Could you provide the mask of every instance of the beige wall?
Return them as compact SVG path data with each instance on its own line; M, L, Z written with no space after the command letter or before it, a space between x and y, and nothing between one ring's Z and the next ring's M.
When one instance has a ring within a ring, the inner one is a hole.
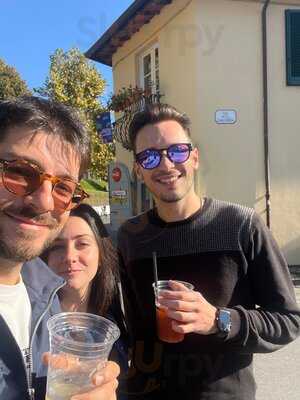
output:
M284 10L290 7L278 5L271 5L269 12L270 23L268 32L269 42L269 72L270 88L269 92L270 100L270 156L273 230L283 247L284 252L288 255L288 261L292 264L300 264L300 150L300 133L299 129L300 123L300 87L286 86L285 49L285 19Z
M155 41L159 42L161 92L166 96L162 99L188 113L192 120L193 137L201 151L201 166L197 180L197 189L211 196L255 207L260 214L265 217L265 195L263 136L261 32L261 3L252 1L208 0L175 0L172 4L165 7L160 15L155 17L117 51L113 58L115 91L125 85L137 84L137 54ZM300 159L297 155L300 143L300 138L295 129L300 115L297 109L299 88L285 86L285 55L284 6L271 4L268 11L269 31L270 117L270 149L271 171L272 230L286 254L290 264L300 264L300 223L299 184ZM220 108L237 110L237 123L233 125L216 125L214 118L215 111ZM118 158L131 166L132 160L130 153L117 146Z
M155 42L159 43L160 51L160 70L161 92L166 95L161 101L167 101L182 109L189 110L191 103L189 97L182 105L183 96L177 96L187 84L191 89L194 83L189 79L183 79L178 80L177 77L182 75L182 71L187 68L189 76L197 76L198 69L195 62L197 55L195 51L189 51L189 57L193 58L192 62L185 63L186 56L178 58L178 53L181 53L182 46L178 43L178 35L176 31L178 19L182 25L190 18L195 19L190 9L195 7L194 1L188 0L173 1L173 3L165 7L160 14L152 19L150 23L146 25L119 49L113 57L113 66L114 88L116 92L123 86L134 85L139 84L138 77L138 56ZM121 145L117 145L117 154L120 159L131 167L132 159L131 153L124 151ZM174 87L174 82L178 81L176 87Z

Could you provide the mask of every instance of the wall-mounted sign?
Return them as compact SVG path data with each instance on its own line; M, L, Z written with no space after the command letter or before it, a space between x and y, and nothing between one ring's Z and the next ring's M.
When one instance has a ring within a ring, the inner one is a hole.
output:
M96 117L96 126L97 132L100 137L101 138L103 143L112 143L113 141L113 137L111 121L110 112L105 112Z
M111 192L111 196L110 198L111 204L119 204L121 205L127 201L127 191L125 190L114 190Z
M114 169L113 167L112 174L112 178L115 182L119 182L121 180L122 174L121 169L119 167L115 167Z
M236 110L222 109L218 109L220 110L216 110L215 115L215 122L218 124L232 124L236 123L237 119L237 114Z
M126 220L132 216L132 200L131 179L129 171L126 165L120 162L114 162L114 161L109 164L108 174L109 186L110 214L110 222L112 231L116 231L120 225Z
M126 197L127 195L127 191L125 190L113 190L111 193L112 196L117 197Z

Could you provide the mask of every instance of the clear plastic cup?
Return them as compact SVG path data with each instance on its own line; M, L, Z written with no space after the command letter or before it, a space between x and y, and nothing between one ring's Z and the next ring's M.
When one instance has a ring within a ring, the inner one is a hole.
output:
M159 290L173 290L169 285L169 280L161 280L157 282L157 288L155 281L152 285L154 290L155 296L156 315L157 327L157 332L159 339L165 342L172 343L177 343L183 341L184 337L184 334L174 331L172 327L172 319L167 316L166 308L160 306L157 299L159 295ZM186 286L188 289L193 290L194 286L188 282L180 281L176 281Z
M47 389L46 400L69 400L73 395L85 392L89 390L93 387L91 380L93 373L105 366L110 352L114 343L120 337L120 332L117 326L108 319L92 314L76 312L66 312L57 314L49 319L47 323L50 337L50 359L47 378Z

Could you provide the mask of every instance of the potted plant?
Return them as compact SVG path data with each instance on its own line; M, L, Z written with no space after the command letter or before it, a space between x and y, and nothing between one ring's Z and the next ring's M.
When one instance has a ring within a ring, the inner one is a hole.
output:
M122 87L116 94L112 95L108 103L108 110L118 112L123 111L130 107L132 104L136 103L141 100L150 95L149 90L145 90L137 86L133 87L131 85L128 87Z

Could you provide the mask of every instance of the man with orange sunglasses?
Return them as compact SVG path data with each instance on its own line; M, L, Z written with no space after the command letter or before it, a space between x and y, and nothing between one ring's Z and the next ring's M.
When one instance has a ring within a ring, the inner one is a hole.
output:
M46 367L42 362L42 354L48 350L48 335L46 324L48 317L59 311L59 304L55 295L64 282L52 273L41 260L36 258L57 236L67 220L70 210L80 203L87 195L80 187L79 182L89 163L89 135L74 111L58 103L35 97L27 97L15 100L0 102L0 336L0 398L8 400L40 400L45 398L46 378ZM78 400L90 399L104 400L114 400L119 367L114 363L108 363L107 367L97 375L93 375L94 389L88 393L75 396Z

